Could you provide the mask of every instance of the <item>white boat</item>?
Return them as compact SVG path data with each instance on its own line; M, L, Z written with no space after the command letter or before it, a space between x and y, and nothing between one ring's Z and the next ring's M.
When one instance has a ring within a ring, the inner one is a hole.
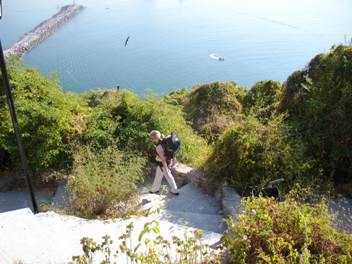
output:
M214 60L223 61L224 61L224 58L219 56L216 56L218 55L211 53L213 54L209 54L209 57Z

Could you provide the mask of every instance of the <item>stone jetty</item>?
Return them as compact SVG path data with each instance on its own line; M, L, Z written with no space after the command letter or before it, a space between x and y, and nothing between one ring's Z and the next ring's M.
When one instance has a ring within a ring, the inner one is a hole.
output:
M44 21L37 26L32 30L24 34L13 46L8 49L4 51L6 57L10 55L13 55L21 57L23 54L29 51L40 44L40 43L46 39L58 29L66 22L73 18L73 17L83 9L83 6L74 4L72 5L67 5L62 7L61 10L50 18Z

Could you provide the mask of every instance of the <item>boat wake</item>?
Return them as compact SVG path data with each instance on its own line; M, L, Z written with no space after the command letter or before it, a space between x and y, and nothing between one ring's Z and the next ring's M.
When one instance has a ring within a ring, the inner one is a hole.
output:
M219 56L216 56L218 55L211 53L213 54L209 54L209 57L214 60L223 61L224 61L224 58Z

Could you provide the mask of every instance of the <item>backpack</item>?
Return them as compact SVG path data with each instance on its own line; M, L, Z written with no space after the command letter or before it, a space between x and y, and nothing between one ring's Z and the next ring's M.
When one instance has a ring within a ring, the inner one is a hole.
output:
M160 144L162 145L166 159L169 161L176 158L176 154L179 152L180 148L181 142L177 135L175 131L173 131L170 135L165 138L161 140Z

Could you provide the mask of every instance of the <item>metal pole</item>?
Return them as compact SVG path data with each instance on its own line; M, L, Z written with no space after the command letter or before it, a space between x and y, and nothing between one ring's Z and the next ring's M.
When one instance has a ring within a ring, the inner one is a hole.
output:
M32 204L34 213L38 213L39 212L36 200L31 181L30 177L29 172L28 162L24 151L20 129L17 120L12 92L10 86L6 66L1 40L0 41L0 63L3 82L5 93L6 93L13 126L15 133L17 144L20 156L22 168L29 191Z

